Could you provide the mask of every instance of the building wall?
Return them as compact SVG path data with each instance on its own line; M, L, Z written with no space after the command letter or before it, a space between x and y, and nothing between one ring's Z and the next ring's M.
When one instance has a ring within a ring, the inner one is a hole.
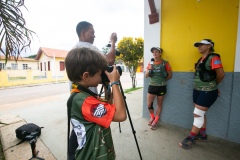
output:
M64 58L50 57L47 56L43 53L42 53L39 59L39 67L41 62L42 64L42 68L41 75L46 75L46 71L49 71L48 70L48 64L49 66L48 62L50 62L50 71L52 71L52 76L57 77L63 77L64 75L63 73L65 72L60 71L60 62L64 62L65 60ZM45 69L44 65L46 64L46 70ZM40 68L39 69L40 71Z
M0 63L4 63L5 65L5 69L9 70L13 70L12 68L12 64L17 64L18 68L17 70L23 70L23 64L27 64L28 68L28 70L37 70L38 68L38 66L37 61L31 60L33 61L27 60L18 60L17 62L14 60L8 60L7 64L5 64L5 59L0 59Z
M148 12L145 11L145 35L160 31L159 37L160 40L158 45L164 49L163 58L169 61L171 65L173 73L172 79L168 81L167 90L163 106L163 110L161 116L161 121L179 126L185 128L191 128L193 121L193 107L192 97L194 68L194 64L201 55L198 53L197 48L193 47L193 43L202 39L207 38L212 39L215 43L215 52L220 54L226 75L223 81L219 86L221 93L217 100L207 113L207 134L240 143L240 129L240 109L239 105L240 99L240 74L239 59L240 53L239 34L240 29L239 14L239 0L226 1L220 0L202 1L204 0L154 0L160 14L160 23L158 23L161 27L157 29L148 23ZM143 117L149 117L147 107L147 99L143 99ZM145 67L150 60L149 51L145 46L144 55L145 59L144 63ZM144 90L143 97L147 97L147 89L150 78L144 79ZM146 36L144 39L145 44L150 48L152 42L151 38ZM144 8L150 8L146 4ZM161 6L156 4L161 2Z

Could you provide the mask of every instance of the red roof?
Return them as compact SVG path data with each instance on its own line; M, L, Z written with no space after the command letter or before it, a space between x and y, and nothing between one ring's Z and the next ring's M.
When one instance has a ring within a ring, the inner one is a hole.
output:
M68 53L68 51L56 49L41 47L39 49L36 57L35 60L39 60L40 57L43 52L47 57L53 57L55 56L57 58L66 58L66 57Z
M32 58L28 58L18 57L17 61L36 61L36 60ZM9 56L11 57L7 58L8 61L15 61L14 57L13 56ZM6 58L5 55L0 55L0 59L3 60L7 59Z

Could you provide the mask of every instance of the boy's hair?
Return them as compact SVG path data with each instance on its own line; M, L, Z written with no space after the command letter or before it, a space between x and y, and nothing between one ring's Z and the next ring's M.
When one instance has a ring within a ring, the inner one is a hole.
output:
M90 23L86 21L82 21L78 23L76 27L76 31L78 36L78 38L83 30L88 30L90 26L91 27L94 26Z
M84 72L89 72L90 77L91 76L95 76L94 75L101 70L103 71L107 69L107 67L108 67L106 58L100 53L96 51L92 50L88 48L82 47L84 48L76 48L69 51L67 56L65 60L66 71L68 76L69 80L73 82L78 82L82 80L82 76Z

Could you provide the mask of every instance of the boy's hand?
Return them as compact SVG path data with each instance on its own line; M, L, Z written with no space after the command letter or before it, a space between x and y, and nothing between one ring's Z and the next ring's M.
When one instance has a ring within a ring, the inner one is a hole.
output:
M104 71L108 78L110 82L118 82L120 78L120 73L119 75L117 68L116 70L116 65L113 65L113 69L112 72L110 72Z

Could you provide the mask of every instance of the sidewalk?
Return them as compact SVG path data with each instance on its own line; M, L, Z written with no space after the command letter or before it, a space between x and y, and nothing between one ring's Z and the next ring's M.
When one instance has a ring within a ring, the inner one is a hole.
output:
M208 138L208 142L199 142L190 149L186 150L180 147L179 147L178 143L182 141L189 134L189 130L181 128L176 126L163 123L159 123L157 130L151 130L148 125L148 119L141 117L142 111L142 93L143 89L132 92L131 94L125 94L127 98L126 99L136 134L137 139L140 149L143 160L240 160L240 144L238 144L214 137L210 136ZM122 123L121 124L121 134L119 131L118 123L112 123L111 127L114 141L117 158L117 160L136 160L140 159L130 123L128 120Z
M178 143L182 141L188 134L189 130L167 124L162 123L161 122L156 130L151 130L147 124L149 119L142 118L142 102L143 88L129 93L125 93L127 104L135 133L136 141L128 118L125 122L120 123L121 129L121 134L119 131L119 123L113 122L111 125L112 134L116 152L117 160L138 160L140 159L136 143L138 143L143 160L223 160L238 160L240 156L240 144L238 144L210 136L208 142L197 143L192 149L186 150L178 146ZM42 133L36 145L40 157L43 157L45 153L49 150L52 157L58 160L66 160L67 146L67 125L66 102L70 93L65 94L57 95L48 98L49 100L39 98L38 100L26 102L23 104L18 103L20 109L18 110L11 111L11 114L18 115L26 121L30 123L35 123L40 126L44 126ZM9 155L13 154L18 155L25 155L27 152L31 157L30 146L26 141L23 147L30 147L20 151L20 148L15 149L11 149ZM11 136L16 142L15 133L15 128L13 126L10 132L0 135L3 136ZM8 137L2 137L1 139L4 148L8 145L5 141ZM27 109L23 110L20 105L24 105ZM1 112L1 114L7 114L7 111ZM0 129L0 133L2 133L2 126ZM9 158L5 160L14 160ZM43 143L45 147L41 147ZM48 160L52 159L45 157Z

